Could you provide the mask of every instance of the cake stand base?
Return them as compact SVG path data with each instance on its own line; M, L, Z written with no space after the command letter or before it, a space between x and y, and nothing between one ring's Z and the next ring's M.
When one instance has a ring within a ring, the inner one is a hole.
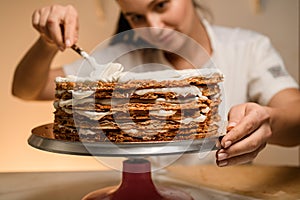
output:
M105 188L92 192L85 196L82 200L145 200L194 200L191 196L183 191L178 190L178 188L164 187L156 187L152 181L151 172L151 166L150 162L144 159L131 159L123 162L123 167L122 180L120 185L116 187L114 186Z

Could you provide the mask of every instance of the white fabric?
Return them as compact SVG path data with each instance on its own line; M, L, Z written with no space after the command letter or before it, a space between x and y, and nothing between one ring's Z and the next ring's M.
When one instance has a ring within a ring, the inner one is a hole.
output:
M269 38L255 32L238 28L234 29L216 26L210 27L206 21L205 23L213 46L214 52L212 59L225 75L225 81L226 107L229 108L234 105L250 101L258 102L262 105L267 105L271 98L279 91L286 88L298 88L297 83L289 75L286 70L282 59L272 45Z
M251 101L257 102L263 105L267 105L271 98L278 92L286 88L298 88L298 84L288 75L281 57L272 46L269 38L255 32L238 28L229 28L218 26L212 26L207 21L203 20L205 26L212 44L213 54L211 58L212 63L222 71L225 76L224 88L225 93L224 101L226 114L231 106ZM120 56L124 52L129 52L133 48L122 44L108 47L103 50L97 49L93 52L93 56L102 64L113 61L122 63L127 70L140 65L145 61L145 54L141 51L137 51L127 56ZM86 74L84 68L80 68L82 61L77 62L64 66L65 73L75 75L80 71L80 74ZM151 63L157 63L170 65L162 55L161 52L156 55L146 54L146 59ZM206 163L214 161L213 153L200 161ZM183 156L185 161L187 157L189 162L199 162L199 159L190 159L189 156ZM115 60L116 56L119 59ZM160 158L159 160L164 160Z

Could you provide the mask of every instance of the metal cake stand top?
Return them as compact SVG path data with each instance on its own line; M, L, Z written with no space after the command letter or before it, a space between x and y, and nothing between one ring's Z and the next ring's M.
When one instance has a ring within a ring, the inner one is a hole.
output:
M216 150L215 144L219 137L216 136L203 139L186 141L157 142L132 142L122 143L100 142L75 142L59 140L55 139L53 132L53 124L45 124L32 129L32 133L28 141L29 145L38 149L56 153L70 154L75 155L97 156L110 157L141 157L148 156L167 155L189 153L205 152L210 151Z

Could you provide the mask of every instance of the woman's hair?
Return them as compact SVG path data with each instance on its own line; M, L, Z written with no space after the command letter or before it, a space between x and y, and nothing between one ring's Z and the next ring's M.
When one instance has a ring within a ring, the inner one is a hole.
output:
M127 20L122 12L120 12L119 19L118 18L117 28L115 32L115 34L116 34L129 30L131 30L131 27Z
M116 27L115 35L112 39L110 43L111 45L116 44L122 42L129 43L133 43L134 39L134 33L133 31L129 31L132 29L130 25L122 12L120 12L119 17L117 24L117 29Z
M134 31L129 31L133 29L132 28L130 25L122 12L120 12L119 19L118 18L117 28L115 32L115 35L110 42L110 45L113 45L121 42L124 43L129 44L140 47L143 47L148 46L146 47L151 47L153 46L141 38L139 37L135 37Z
M142 45L146 44L149 45L148 43L140 38L136 39L134 37L134 32L132 31L128 31L132 29L130 25L122 12L120 12L119 17L117 24L117 29L116 27L115 35L119 34L118 36L113 38L110 43L112 45L121 42L123 42L138 45ZM210 20L212 20L212 14L210 10L199 2L198 0L192 0L196 10L198 14L200 14L202 17L207 18ZM126 33L119 35L124 32L126 32Z

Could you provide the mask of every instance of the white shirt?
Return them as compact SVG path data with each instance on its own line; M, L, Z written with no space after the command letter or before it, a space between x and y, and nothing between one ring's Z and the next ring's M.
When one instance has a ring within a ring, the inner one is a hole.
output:
M210 40L213 51L210 64L212 64L221 70L225 77L224 86L223 103L225 103L225 115L233 105L235 105L251 101L256 102L262 105L267 105L271 98L278 92L287 88L298 88L298 84L287 72L282 59L272 45L269 38L265 36L255 32L238 28L232 28L210 25L207 21L203 20L205 26ZM109 62L119 62L125 66L125 69L129 70L144 63L157 63L170 65L161 52L156 55L146 54L146 58L142 51L136 51L126 56L122 56L124 53L133 51L134 47L121 44L110 46L103 49L103 45L98 45L101 47L97 49L91 54L102 64ZM90 72L85 71L84 67L80 67L83 60L64 66L64 70L67 75L71 74L76 75L81 74L86 75ZM214 159L214 155L212 154L201 160L202 163L211 163ZM195 162L195 159L188 160Z

